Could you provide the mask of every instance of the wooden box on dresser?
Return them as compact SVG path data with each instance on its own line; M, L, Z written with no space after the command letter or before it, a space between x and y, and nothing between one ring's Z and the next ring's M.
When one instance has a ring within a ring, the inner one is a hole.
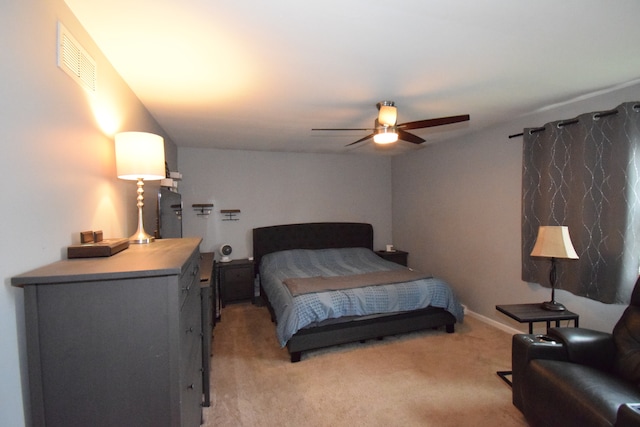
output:
M128 249L110 257L63 260L12 278L12 284L24 288L31 417L33 426L199 426L202 415L202 372L201 307L199 277L199 238L183 239L162 239L146 245L131 245Z

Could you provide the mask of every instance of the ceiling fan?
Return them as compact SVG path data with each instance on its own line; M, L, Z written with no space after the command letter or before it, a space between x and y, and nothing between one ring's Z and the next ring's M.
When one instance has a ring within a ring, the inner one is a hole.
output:
M379 111L378 116L375 120L374 124L374 128L313 128L312 131L373 131L372 133L346 146L350 146L367 140L373 138L374 142L381 144L387 144L395 142L399 139L416 144L422 144L426 140L405 130L434 127L466 121L470 119L469 114L421 120L397 124L397 109L393 101L381 101L375 105Z

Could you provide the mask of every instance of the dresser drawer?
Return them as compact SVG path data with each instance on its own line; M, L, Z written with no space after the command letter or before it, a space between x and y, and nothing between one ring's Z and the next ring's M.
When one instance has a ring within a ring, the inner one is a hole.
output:
M201 303L200 298L200 289L198 287L189 291L189 295L184 304L180 313L180 353L182 360L190 361L191 355L194 348L201 349L200 343L201 343L202 322L200 308Z
M200 286L197 282L190 290L181 308L179 325L180 341L180 362L179 379L182 426L188 426L199 425L201 413L202 390L203 386L202 377L202 327Z
M183 426L195 426L200 423L203 382L202 381L202 333L201 300L199 283L196 283L189 293L180 313L180 375L179 382L180 386L181 420Z
M180 391L199 390L202 395L202 359L201 348L197 342L186 341L182 349L181 354L180 385Z
M192 301L192 298L188 298L180 314L180 328L181 336L180 340L181 344L187 341L192 342L192 336L195 336L196 341L201 340L201 334L202 328L201 326L200 301L194 298L195 301ZM195 291L194 290L193 294L200 293Z
M181 420L181 426L200 426L202 418L202 381L200 359L197 351L193 359L190 361L193 368L186 375L181 378L180 390Z
M179 282L181 302L180 305L184 305L185 301L189 295L199 290L199 251L187 263L180 276Z
M241 266L230 268L226 268L222 270L222 280L226 283L232 284L233 283L245 283L253 281L253 268L252 264L247 266Z

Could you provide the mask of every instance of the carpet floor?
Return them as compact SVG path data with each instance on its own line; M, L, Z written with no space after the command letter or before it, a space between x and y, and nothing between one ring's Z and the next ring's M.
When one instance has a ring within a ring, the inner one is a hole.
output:
M442 330L431 330L340 346L304 353L301 362L292 365L286 349L279 348L267 308L247 304L228 305L223 309L221 322L216 325L214 332L211 384L212 389L211 406L204 409L204 426L515 426L527 426L524 418L511 402L511 388L496 375L496 371L510 369L511 336L468 315L463 324L457 324L455 334L448 334Z

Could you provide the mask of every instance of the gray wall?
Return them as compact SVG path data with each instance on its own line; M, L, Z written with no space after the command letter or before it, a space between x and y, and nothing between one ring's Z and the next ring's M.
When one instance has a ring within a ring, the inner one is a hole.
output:
M28 405L24 329L23 293L21 289L10 286L10 277L62 258L68 245L79 242L79 231L103 229L105 237L121 237L131 235L136 229L135 182L117 180L115 173L113 134L124 129L164 133L133 93L108 63L61 0L11 0L2 4L0 16L0 38L3 42L3 59L0 64L0 139L2 146L0 165L4 182L3 204L0 213L0 272L3 283L0 290L0 426L20 426L25 424L23 405ZM57 20L62 21L67 28L90 53L98 63L98 92L90 96L56 65ZM169 162L176 160L176 148L167 140Z
M222 243L228 243L235 249L231 258L244 258L252 255L251 230L255 227L289 223L335 221L367 222L374 225L375 248L381 249L391 241L391 158L377 156L283 153L185 148L181 146L178 150L180 170L184 176L179 188L183 196L183 228L185 236L202 236L204 240L201 247L203 251L216 251ZM214 203L214 212L208 218L198 217L190 205L195 203ZM239 221L223 221L220 209L240 209Z
M508 135L522 132L523 127L536 127L557 119L572 118L582 113L611 109L623 102L640 100L640 84L596 96L578 100L524 117L514 118L504 125L485 130L469 137L428 146L416 154L394 157L393 162L393 238L399 248L410 251L410 265L442 277L450 282L459 296L469 309L491 320L525 331L523 326L496 312L495 304L542 302L550 298L550 289L523 282L520 278L520 243L522 138L508 139ZM579 314L582 326L609 332L625 307L621 305L607 305L573 295L561 290L556 292L556 298L570 310Z

